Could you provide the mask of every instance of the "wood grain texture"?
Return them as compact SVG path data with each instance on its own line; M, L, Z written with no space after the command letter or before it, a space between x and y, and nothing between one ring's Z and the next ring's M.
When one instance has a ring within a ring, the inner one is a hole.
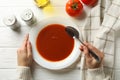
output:
M32 27L36 27L35 26L31 26L31 27L25 24L25 22L21 20L20 16L23 10L24 11L26 9L30 9L34 12L36 20L39 22L43 19L49 17L56 16L60 16L67 17L76 23L80 27L84 24L85 20L85 17L81 17L77 19L75 19L71 17L69 17L65 11L65 2L66 4L67 0L50 0L51 2L52 7L53 5L53 10L54 14L50 14L49 12L45 12L43 9L36 7L33 0L0 0L0 80L15 80L16 72L17 60L17 56L16 52L18 47L20 47L21 44L26 33L27 34L29 32ZM33 69L32 73L33 73L34 80L80 80L80 74L79 65L75 66L77 67L68 68L67 67L66 72L56 72L47 70L41 67L37 64L34 61L33 65ZM116 32L116 54L119 55L115 57L116 62L115 65L115 80L119 80L120 78L120 58L119 58L120 54L120 31ZM18 21L21 25L20 31L14 31L10 29L11 28L5 26L3 22L3 18L9 15L14 15L17 17ZM85 12L88 10L86 6L85 8ZM87 15L88 14L83 14L83 16Z
M31 73L33 73L33 77L34 79L32 80L80 80L80 71L78 70L74 70L70 71L72 70L65 72L55 72L44 69L36 69ZM0 80L16 80L17 72L16 74L16 69L0 69Z

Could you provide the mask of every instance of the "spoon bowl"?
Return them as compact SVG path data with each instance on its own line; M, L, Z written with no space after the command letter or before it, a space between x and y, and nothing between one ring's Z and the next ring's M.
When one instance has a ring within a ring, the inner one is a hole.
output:
M95 58L97 62L100 62L99 57L95 54L97 53L95 53L90 49L80 40L79 36L79 32L74 28L70 26L67 26L65 29L65 30L68 34L69 36L74 37L80 41L83 45L87 47L90 54Z
M66 32L72 37L76 36L74 37L79 38L79 32L74 28L70 26L67 26L65 29Z

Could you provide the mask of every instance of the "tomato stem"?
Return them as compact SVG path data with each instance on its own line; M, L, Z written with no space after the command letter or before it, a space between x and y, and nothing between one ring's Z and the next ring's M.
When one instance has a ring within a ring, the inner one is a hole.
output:
M78 6L78 3L74 2L72 6L71 7L72 9L77 10Z
M78 6L78 3L73 0L72 1L73 5L71 7L72 9L77 10Z

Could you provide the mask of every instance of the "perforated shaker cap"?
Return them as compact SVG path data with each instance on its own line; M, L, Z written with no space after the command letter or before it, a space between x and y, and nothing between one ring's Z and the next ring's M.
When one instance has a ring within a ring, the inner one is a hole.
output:
M30 21L34 16L32 10L28 9L26 9L26 11L25 9L21 15L21 18L25 21Z
M13 15L9 15L11 16L7 16L3 18L3 21L5 25L11 26L15 24L16 22L16 17Z

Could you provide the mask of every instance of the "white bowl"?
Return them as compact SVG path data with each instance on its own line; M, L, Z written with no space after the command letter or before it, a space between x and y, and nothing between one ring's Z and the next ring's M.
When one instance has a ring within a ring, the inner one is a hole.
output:
M52 62L45 59L41 56L40 56L38 51L36 47L36 40L39 32L45 27L50 24L61 24L65 26L71 26L75 28L79 31L78 27L70 20L66 18L58 17L50 17L52 18L48 18L41 21L34 25L34 26L29 33L30 37L31 45L32 43L33 58L39 65L45 68L52 70L58 70L66 68L73 64L79 57L80 53L80 52L79 48L80 44L78 40L74 39L74 47L71 53L68 57L63 60L55 62Z

